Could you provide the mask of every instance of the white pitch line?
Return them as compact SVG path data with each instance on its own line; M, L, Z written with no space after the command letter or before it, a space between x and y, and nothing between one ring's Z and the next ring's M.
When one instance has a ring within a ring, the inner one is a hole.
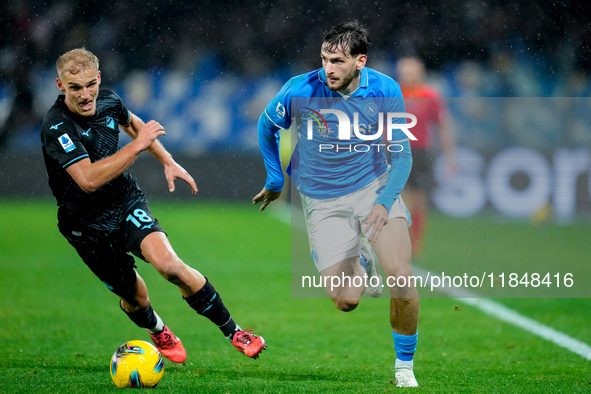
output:
M479 298L478 294L469 290L445 287L443 288L439 287L438 290L448 295L457 300L475 307L488 314L498 319L516 326L539 337L543 338L588 360L591 360L591 346L555 329L545 325L537 321L522 315L516 311L502 304L487 298ZM438 275L423 269L413 264L412 270L414 275L422 276L424 279L428 274L431 278Z
M504 305L487 298L479 298L477 293L463 289L440 287L437 289L453 298L476 308L484 312L489 315L513 325L544 339L549 341L586 359L591 361L591 346L551 327L545 325L537 321L522 315L516 311ZM288 204L275 204L278 205L284 205L271 210L274 217L284 223L291 226L291 211L287 209ZM428 274L431 278L437 274L430 272L413 264L413 274L426 278ZM306 231L305 224L299 223L295 225L299 230Z
M552 342L561 347L581 356L587 360L591 360L591 347L585 343L569 336L561 332L525 316L499 303L489 299L475 298L460 298L458 300L474 306L486 313L499 319L512 324L540 337Z

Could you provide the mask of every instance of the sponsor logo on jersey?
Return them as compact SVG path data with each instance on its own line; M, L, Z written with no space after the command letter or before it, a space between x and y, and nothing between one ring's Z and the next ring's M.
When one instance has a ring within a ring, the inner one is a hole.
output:
M89 129L81 134L84 136L89 136L89 134L91 130L91 128L89 128Z
M112 117L108 116L106 118L106 126L112 129L116 129L115 122Z
M64 123L62 122L59 123L55 125L52 125L50 128L50 130L57 130L60 125Z
M284 106L280 103L278 103L276 109L276 111L280 118L283 119L285 115L285 111L286 113Z
M318 112L313 109L308 107L303 108L312 112L308 114L316 121L316 123L318 126L318 131L321 136L327 139L331 133L331 132L323 116ZM311 119L310 118L308 124L309 132L312 126Z
M59 137L58 136L58 140L65 151L67 153L68 153L76 148L73 142L70 138L67 133L65 133Z

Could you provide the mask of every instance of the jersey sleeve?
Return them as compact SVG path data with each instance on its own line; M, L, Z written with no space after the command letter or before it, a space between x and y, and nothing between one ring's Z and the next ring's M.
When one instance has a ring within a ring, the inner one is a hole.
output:
M282 88L266 107L263 113L277 128L288 129L291 124L291 104L292 80L291 80L284 84Z
M389 212L392 206L399 196L409 177L412 165L412 159L409 136L404 133L403 128L397 128L392 130L392 135L388 137L389 143L393 149L390 150L391 154L391 165L389 171L388 179L385 187L378 196L374 204L383 204ZM405 113L405 104L399 87L393 89L391 93L392 97L389 103L389 112L400 113ZM401 117L391 119L393 124L402 124L407 123L407 118ZM412 129L407 129L412 132Z
M74 125L67 118L55 118L43 123L42 130L42 138L47 154L58 162L64 169L73 164L89 156L85 148L79 139Z
M114 102L118 113L118 125L128 125L131 120L131 114L124 104L121 98L114 92L108 91L111 98Z
M265 188L271 191L281 191L284 183L284 178L280 156L280 137L279 130L289 128L291 124L291 80L286 83L275 97L267 106L261 115L257 126L259 145L264 161L265 166L267 173L267 178Z

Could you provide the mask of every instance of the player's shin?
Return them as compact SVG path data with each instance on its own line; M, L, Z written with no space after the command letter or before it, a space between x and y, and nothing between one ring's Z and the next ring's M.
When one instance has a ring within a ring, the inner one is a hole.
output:
M164 324L161 318L155 314L153 309L151 305L148 305L148 307L134 312L128 312L125 310L120 301L120 307L127 315L138 327L145 328L152 334L159 332L164 328Z
M196 311L200 315L204 316L218 326L226 338L231 341L235 333L241 329L234 321L225 305L223 303L221 297L210 282L206 279L206 283L200 290L186 297L183 297L190 307Z

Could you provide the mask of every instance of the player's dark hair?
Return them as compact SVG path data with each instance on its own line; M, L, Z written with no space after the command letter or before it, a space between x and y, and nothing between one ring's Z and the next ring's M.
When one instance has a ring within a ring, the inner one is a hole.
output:
M368 30L360 24L357 20L346 22L342 22L332 28L325 36L322 43L322 47L325 51L333 53L341 49L345 54L348 48L350 56L355 56L361 54L366 54L371 42Z

